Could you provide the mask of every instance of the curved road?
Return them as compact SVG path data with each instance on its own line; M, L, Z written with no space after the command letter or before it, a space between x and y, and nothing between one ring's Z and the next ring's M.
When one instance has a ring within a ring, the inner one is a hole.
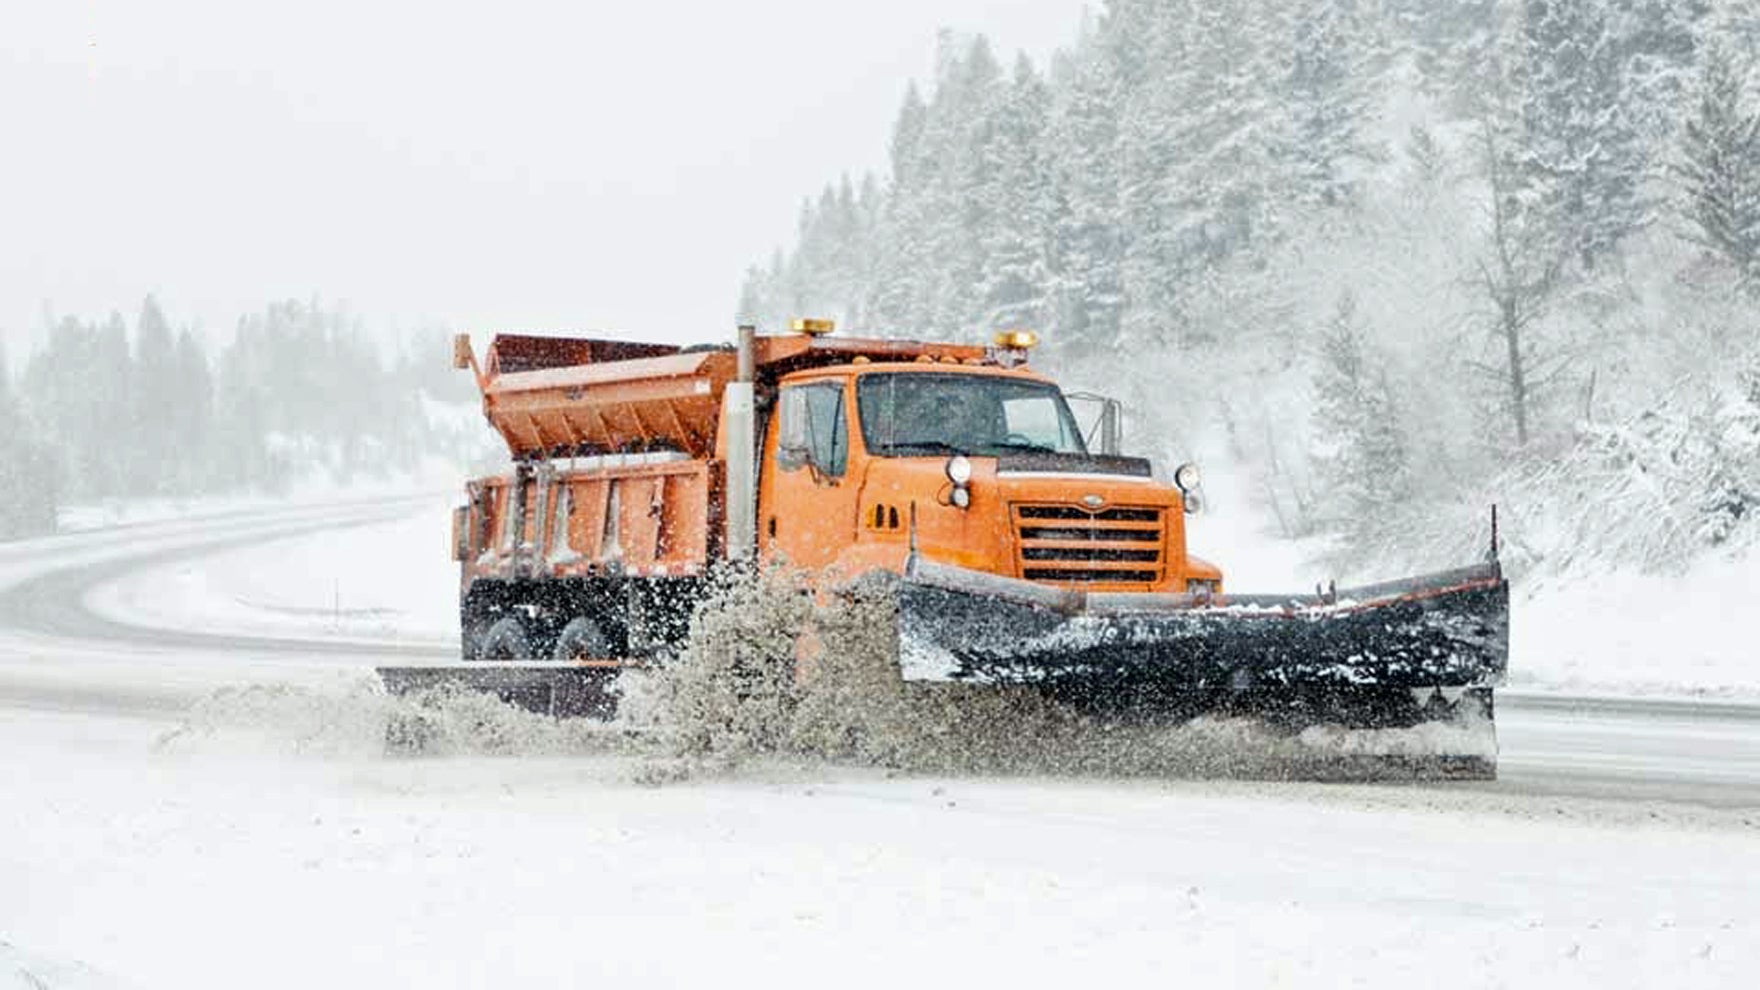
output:
M123 526L0 546L0 706L167 715L218 687L240 681L241 668L286 680L334 678L392 658L403 662L445 661L450 653L393 642L318 640L214 634L130 626L96 615L84 604L92 589L126 572L306 533L391 522L434 507L434 496L219 513L174 521ZM1760 705L1574 697L1506 692L1499 694L1500 780L1488 784L1428 784L1419 786L1514 796L1583 798L1634 803L1666 802L1729 809L1760 809Z

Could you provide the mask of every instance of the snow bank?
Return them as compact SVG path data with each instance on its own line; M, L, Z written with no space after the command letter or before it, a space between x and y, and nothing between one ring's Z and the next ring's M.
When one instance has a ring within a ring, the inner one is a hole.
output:
M119 990L123 985L81 962L52 959L27 952L0 939L0 990Z
M1736 556L1708 555L1678 575L1646 575L1624 570L1517 585L1512 605L1511 680L1516 686L1638 694L1760 698L1760 651L1755 634L1755 605L1760 597L1760 552Z
M419 643L446 649L457 642L457 572L446 551L450 502L436 494L431 507L392 523L334 528L134 571L93 590L85 604L97 614L121 622L154 628L191 629L230 634Z

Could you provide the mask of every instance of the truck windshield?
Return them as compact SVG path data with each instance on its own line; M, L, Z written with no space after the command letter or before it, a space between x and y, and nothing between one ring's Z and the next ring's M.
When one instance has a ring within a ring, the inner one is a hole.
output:
M878 456L909 456L958 453L991 456L1014 452L1087 453L1080 432L1061 393L1054 385L974 374L910 372L868 374L859 378L857 396L862 433L869 452Z

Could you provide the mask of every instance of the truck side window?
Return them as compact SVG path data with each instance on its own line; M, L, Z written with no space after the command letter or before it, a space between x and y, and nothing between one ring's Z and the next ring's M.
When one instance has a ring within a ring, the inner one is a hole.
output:
M844 412L843 389L841 383L826 383L792 387L784 390L781 399L778 463L782 469L791 470L804 466L808 459L824 476L839 477L845 473L847 463L848 433Z

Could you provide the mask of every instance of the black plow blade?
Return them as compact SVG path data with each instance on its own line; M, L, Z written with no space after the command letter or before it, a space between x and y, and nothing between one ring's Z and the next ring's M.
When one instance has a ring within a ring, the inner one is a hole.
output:
M1496 752L1491 689L1503 681L1508 655L1508 586L1495 563L1322 595L1196 597L1187 595L1086 593L918 561L899 584L899 658L906 682L1029 687L1089 717L1131 724L1178 724L1203 715L1249 716L1278 728L1349 777L1494 777ZM1318 764L1303 777L1334 777Z

